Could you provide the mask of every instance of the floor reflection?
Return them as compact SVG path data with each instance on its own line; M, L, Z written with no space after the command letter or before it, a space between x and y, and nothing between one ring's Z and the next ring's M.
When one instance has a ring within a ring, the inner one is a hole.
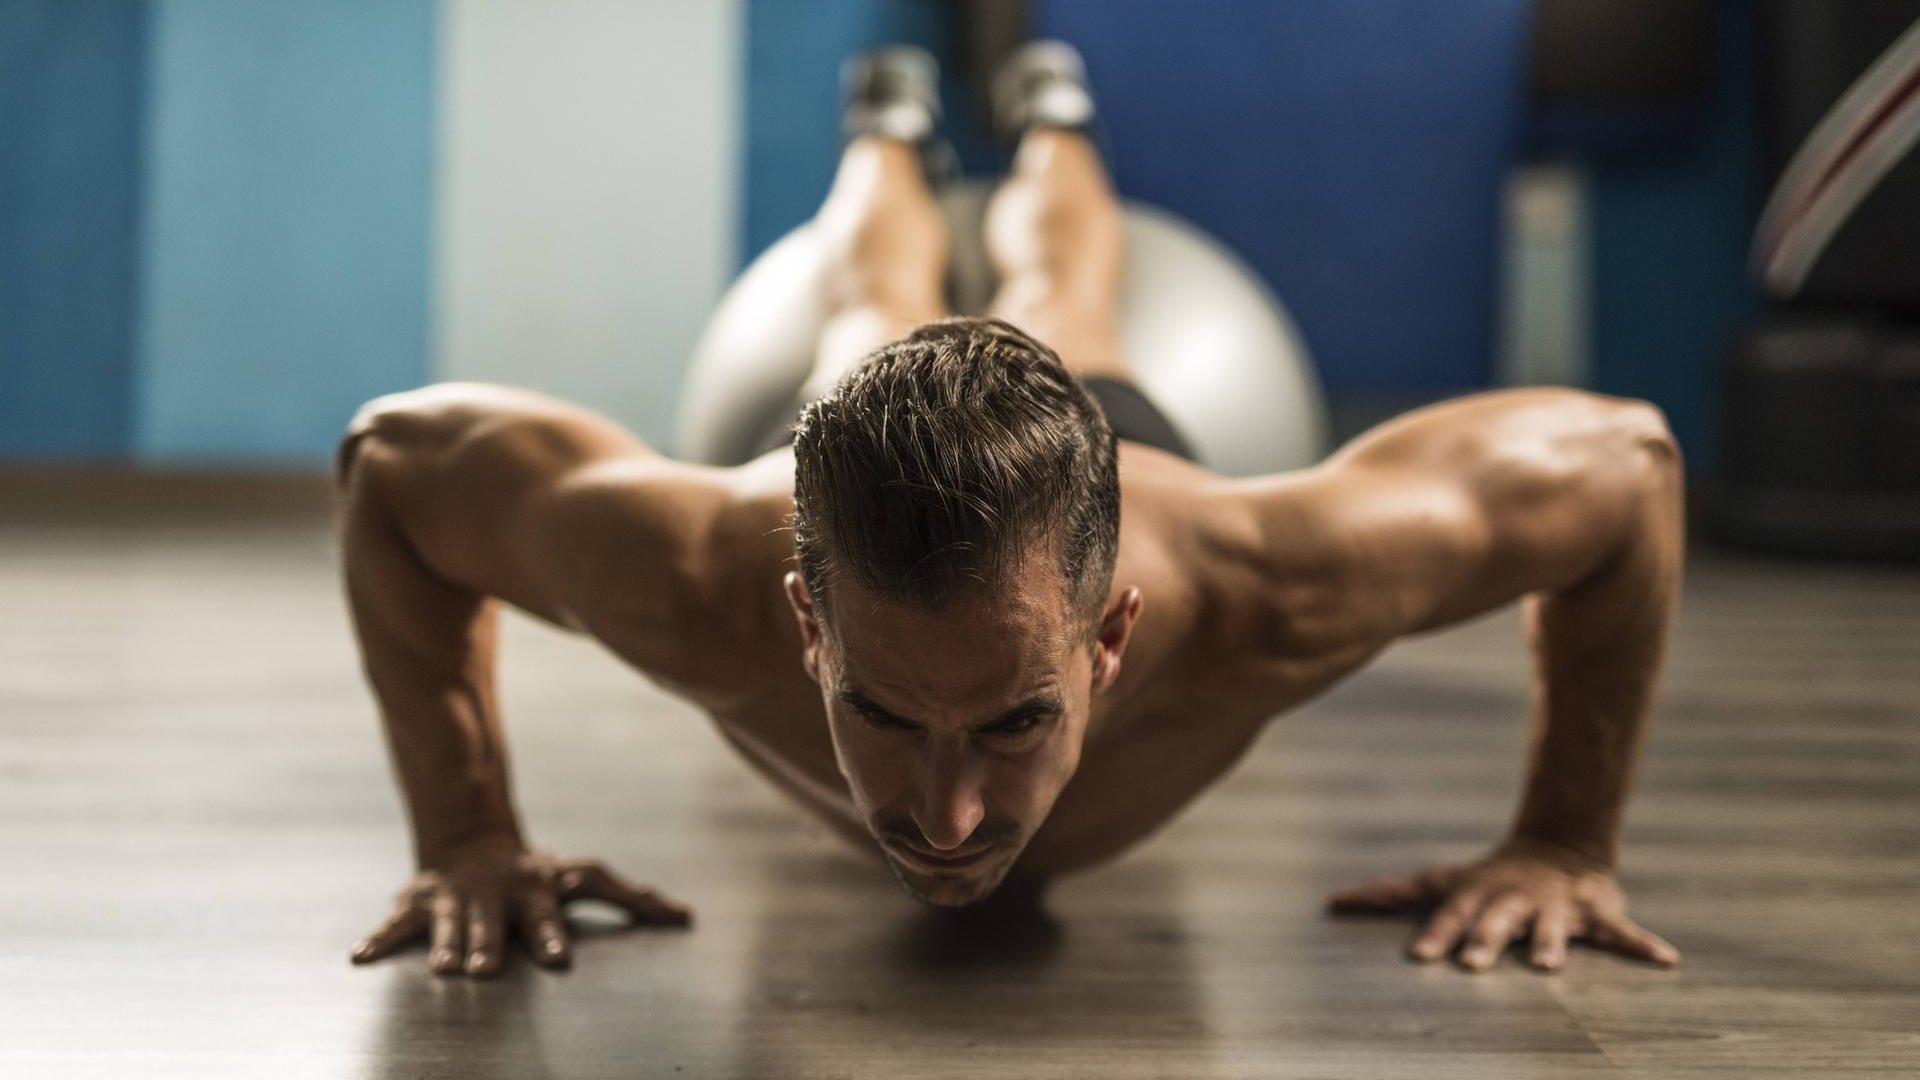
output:
M1035 970L1045 967L1064 946L1065 926L1047 907L1044 892L1029 891L1009 896L998 894L976 907L956 910L921 908L896 921L894 936L888 945L891 963L905 970L918 970L930 974L986 969Z
M830 1075L921 1076L1015 1074L1041 1060L1091 1063L1111 1058L1116 1047L1205 1035L1196 975L1181 922L1178 877L1162 866L1141 863L1062 883L1046 895L1000 896L976 908L946 912L860 886L861 907L848 910L769 907L751 931L750 965L760 980L734 1021L739 1075ZM1125 895L1124 907L1107 906L1113 895Z
M544 1060L542 1026L535 1020L532 997L539 974L528 964L512 964L500 978L483 984L463 979L435 977L425 971L424 954L406 953L386 975L388 982L374 1047L370 1046L368 1080L404 1080L453 1073L476 1080L513 1077L540 1080L555 1076Z
M387 978L384 1003L367 1051L367 1080L411 1080L442 1076L473 1080L541 1080L564 1077L652 1077L693 1062L713 1065L727 1056L686 1037L697 1032L682 1013L688 1002L671 1000L677 960L661 963L659 953L684 943L686 932L633 928L608 915L578 906L567 915L574 934L575 968L564 973L538 969L524 954L515 953L499 977L483 982L428 973L423 947L412 950L365 972ZM717 1075L705 1067L685 1075Z

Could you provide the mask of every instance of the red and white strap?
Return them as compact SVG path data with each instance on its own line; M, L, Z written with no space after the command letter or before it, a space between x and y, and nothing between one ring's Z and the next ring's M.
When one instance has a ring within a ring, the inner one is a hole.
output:
M1784 170L1760 216L1752 253L1753 268L1771 294L1784 299L1797 293L1822 253L1856 208L1920 139L1920 21L1916 21L1847 89L1814 128Z

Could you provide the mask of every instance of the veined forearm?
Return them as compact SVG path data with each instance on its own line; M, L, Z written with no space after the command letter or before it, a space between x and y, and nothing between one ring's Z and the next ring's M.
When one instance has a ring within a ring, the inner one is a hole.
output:
M506 752L494 702L493 673L498 618L493 602L436 576L405 539L399 525L365 474L355 473L342 518L342 553L352 618L367 677L374 692L422 863L468 839L484 835L519 836L508 790Z
M1528 603L1528 631L1537 666L1527 784L1514 828L1516 836L1568 848L1609 866L1615 861L1624 803L1650 723L1653 702L1679 586L1684 541L1678 469L1662 469L1622 547L1593 574L1569 588L1532 597Z
M434 678L430 671L413 671L374 680L396 776L400 782L414 836L416 854L423 865L463 842L482 837L521 838L517 817L511 802L507 756L487 677L462 679L452 684Z

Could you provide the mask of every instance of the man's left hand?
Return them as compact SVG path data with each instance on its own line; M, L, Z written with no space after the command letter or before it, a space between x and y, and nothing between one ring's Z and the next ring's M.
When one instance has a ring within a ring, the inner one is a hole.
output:
M1475 863L1433 867L1411 876L1385 878L1331 895L1328 909L1335 914L1384 913L1425 910L1433 912L1407 952L1421 962L1437 961L1458 950L1457 962L1470 971L1490 968L1512 941L1530 936L1529 962L1540 970L1557 970L1564 966L1568 941L1577 940L1663 966L1677 965L1681 956L1674 946L1627 918L1625 899L1610 868L1561 848L1514 839Z

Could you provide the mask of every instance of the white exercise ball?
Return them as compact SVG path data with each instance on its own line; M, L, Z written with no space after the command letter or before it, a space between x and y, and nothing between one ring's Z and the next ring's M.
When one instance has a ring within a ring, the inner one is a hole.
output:
M1129 201L1126 206L1128 252L1120 305L1122 349L1141 386L1191 444L1202 463L1227 475L1253 475L1306 467L1325 455L1328 429L1324 400L1305 345L1282 305L1250 269L1221 243L1168 212ZM820 246L809 223L794 230L760 255L727 290L696 347L679 408L679 450L687 460L727 465L748 461L772 426L786 418L813 364L818 336L830 313ZM979 231L990 186L968 182L951 188L942 200L953 229L952 303L957 313L980 313L996 287Z

